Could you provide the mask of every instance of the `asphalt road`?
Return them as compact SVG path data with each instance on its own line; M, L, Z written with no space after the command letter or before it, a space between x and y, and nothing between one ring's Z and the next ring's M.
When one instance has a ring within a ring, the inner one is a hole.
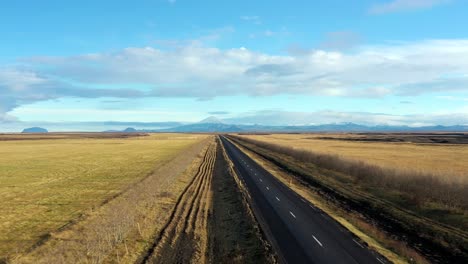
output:
M364 246L362 242L334 220L300 196L269 173L225 138L221 136L221 139L238 175L245 184L251 197L254 212L259 221L262 228L275 249L281 262L288 263L331 263L335 264L342 263L388 263L383 257Z

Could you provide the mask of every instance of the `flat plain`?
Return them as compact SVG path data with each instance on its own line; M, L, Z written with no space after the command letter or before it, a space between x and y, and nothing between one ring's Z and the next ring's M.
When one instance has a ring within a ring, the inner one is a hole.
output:
M450 182L468 182L468 145L464 144L449 144L427 143L414 140L415 141L405 140L409 135L397 136L393 138L404 138L399 141L390 141L388 133L386 136L387 143L384 139L369 140L369 135L343 134L272 134L270 135L249 135L246 137L262 141L309 151L317 153L337 155L344 158L388 168L421 173L427 173L438 176L445 181Z
M168 162L189 147L206 138L206 135L158 134L148 135L91 134L39 135L0 135L0 199L2 203L0 210L0 256L5 257L29 250L52 231L59 229L89 211L102 205L151 173L155 168Z
M249 195L245 193L229 168L229 162L218 140L206 134L88 133L44 134L0 134L0 197L2 204L0 211L0 260L15 263L68 263L72 260L95 263L125 263L182 262L203 263L229 260L240 263L244 261L273 261L274 255L264 243L258 224L249 211ZM298 134L244 135L231 137L247 151L261 160L264 167L281 173L276 177L283 177L286 184L301 183L292 189L313 198L312 202L323 205L328 214L346 219L351 228L378 240L377 246L386 248L407 259L421 259L436 252L442 257L465 252L468 224L466 190L468 182L468 146L465 134L444 135L344 134ZM377 219L370 225L367 221L376 215L386 217ZM422 242L427 249L417 249ZM389 225L393 230L380 230ZM419 237L413 230L425 235Z

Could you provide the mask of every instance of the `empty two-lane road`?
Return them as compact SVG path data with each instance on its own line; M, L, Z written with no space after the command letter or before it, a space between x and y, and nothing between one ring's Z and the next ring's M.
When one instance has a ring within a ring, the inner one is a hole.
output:
M387 262L383 257L364 246L350 233L331 218L315 207L278 180L239 149L222 135L221 140L229 157L234 164L234 168L241 179L245 184L251 197L255 213L261 225L278 254L281 262L289 263L374 263L381 264Z

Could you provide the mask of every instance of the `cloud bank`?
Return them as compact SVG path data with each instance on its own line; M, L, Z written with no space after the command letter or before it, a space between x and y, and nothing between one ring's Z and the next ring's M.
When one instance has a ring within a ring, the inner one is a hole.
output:
M397 12L406 11L410 11L429 8L438 5L445 4L450 2L450 0L395 0L388 2L379 4L375 4L374 6L370 8L369 12L372 14L381 14Z
M407 126L414 126L453 125L468 125L468 113L452 114L429 114L425 115L421 114L395 115L383 113L357 112L343 112L328 110L312 112L300 112L278 111L267 110L250 113L246 113L238 117L225 119L224 120L229 123L240 124L279 125L277 126L288 125L312 125L350 122L358 124L373 126L374 125Z
M348 52L332 51L318 49L283 55L274 55L252 51L245 48L225 49L210 48L197 43L190 44L172 49L157 49L152 47L130 48L108 53L87 54L67 57L39 57L23 59L15 65L0 67L0 120L6 120L8 112L21 105L40 101L66 97L98 98L183 97L207 99L219 96L239 95L266 96L282 94L314 95L342 97L379 98L391 95L416 96L431 93L468 91L468 40L432 40L409 43L393 43L377 46L360 46Z

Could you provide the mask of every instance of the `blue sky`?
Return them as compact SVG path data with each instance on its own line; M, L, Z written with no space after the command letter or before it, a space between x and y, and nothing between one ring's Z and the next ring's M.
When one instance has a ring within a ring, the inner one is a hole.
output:
M0 15L0 131L17 131L28 125L43 125L58 131L71 130L100 130L108 128L98 122L112 121L137 122L195 122L213 114L231 123L294 125L349 122L372 125L380 124L417 126L438 124L449 125L468 123L468 2L463 0L281 1L186 1L182 0L120 1L28 1L18 0L1 4Z

